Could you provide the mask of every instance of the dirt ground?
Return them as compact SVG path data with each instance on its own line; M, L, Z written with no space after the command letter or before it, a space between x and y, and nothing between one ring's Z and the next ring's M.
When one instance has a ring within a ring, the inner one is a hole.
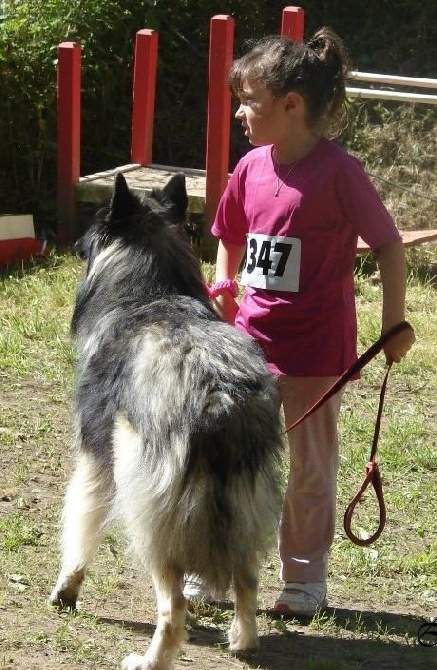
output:
M5 670L53 670L61 666L70 670L116 668L123 656L131 651L143 652L153 633L155 618L155 602L150 580L136 571L118 539L111 538L102 545L83 590L81 610L76 616L52 610L47 604L47 596L56 578L58 563L58 523L66 482L71 471L70 452L70 405L68 392L29 380L3 390L1 402L3 418L0 439L2 446L0 481L0 520L19 516L28 525L29 539L17 549L0 551L0 669ZM232 613L232 600L210 610L198 611L189 624L189 636L175 669L259 668L266 670L407 670L437 669L437 648L424 648L416 643L418 626L429 613L416 602L406 602L401 588L381 602L375 584L355 594L346 583L339 584L330 576L330 606L319 620L294 620L287 622L274 618L271 610L279 584L277 578L277 558L274 551L263 567L259 601L260 651L247 661L238 660L227 651L225 634Z

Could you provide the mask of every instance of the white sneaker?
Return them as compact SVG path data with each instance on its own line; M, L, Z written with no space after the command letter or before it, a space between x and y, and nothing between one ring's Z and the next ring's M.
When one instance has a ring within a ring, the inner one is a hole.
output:
M190 574L184 576L184 581L183 594L185 598L189 601L196 599L202 600L204 602L208 603L212 603L214 599L203 582L201 578L196 574Z
M301 615L308 616L314 615L316 611L327 606L326 595L327 588L326 582L304 583L294 583L286 582L282 592L276 601L274 607L275 613L287 616Z

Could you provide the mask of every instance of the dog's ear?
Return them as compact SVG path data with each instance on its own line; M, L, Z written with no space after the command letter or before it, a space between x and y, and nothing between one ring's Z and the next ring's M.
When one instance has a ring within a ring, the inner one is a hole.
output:
M172 212L179 221L185 221L188 205L188 198L186 188L186 184L185 175L182 173L177 173L173 176L172 176L162 191L169 203L170 201Z
M75 253L78 259L84 261L88 258L90 250L90 235L85 234L81 237L75 242L74 247Z
M114 221L122 220L128 218L134 214L134 210L135 200L128 187L125 179L122 173L118 172L115 178L115 183L110 205L109 220Z

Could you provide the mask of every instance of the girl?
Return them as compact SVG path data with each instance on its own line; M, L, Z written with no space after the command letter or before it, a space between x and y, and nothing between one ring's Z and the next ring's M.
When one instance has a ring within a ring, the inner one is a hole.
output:
M341 40L330 28L321 28L306 45L286 38L270 37L260 40L248 53L233 63L229 77L230 87L241 103L236 114L253 149L238 162L219 205L211 233L219 239L215 278L224 292L219 299L224 318L259 341L271 370L278 375L286 426L302 415L356 358L356 320L353 277L358 235L377 253L383 290L382 333L404 319L406 270L403 245L398 230L358 161L325 137L329 124L336 119L345 102L346 57ZM288 435L290 452L290 470L279 530L279 548L283 589L275 603L276 612L286 615L311 615L326 602L327 557L334 535L338 449L337 423L341 400L341 391ZM408 330L391 339L384 348L387 360L399 361L413 345L414 334ZM235 276L245 253L246 261L241 280L246 288L239 306L233 298Z

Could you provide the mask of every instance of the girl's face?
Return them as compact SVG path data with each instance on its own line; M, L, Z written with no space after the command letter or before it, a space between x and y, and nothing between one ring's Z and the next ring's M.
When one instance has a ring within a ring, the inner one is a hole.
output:
M280 143L289 134L290 115L287 100L289 95L278 97L273 97L269 89L261 82L256 81L252 82L245 80L242 85L242 89L238 96L240 104L235 116L236 119L240 120L250 143L255 146Z

